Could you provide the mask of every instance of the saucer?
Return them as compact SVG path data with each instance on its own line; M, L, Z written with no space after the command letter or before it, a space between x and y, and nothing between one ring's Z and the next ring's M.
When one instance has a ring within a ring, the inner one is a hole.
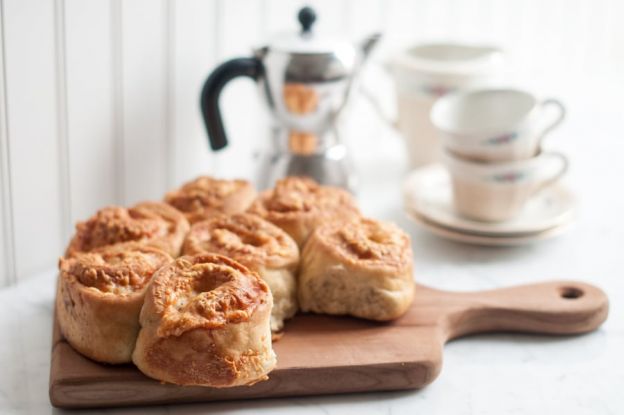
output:
M449 174L443 166L438 164L434 164L412 171L404 181L403 192L405 208L412 217L417 216L417 221L430 229L434 227L440 232L469 234L474 237L518 239L524 237L530 241L534 240L537 235L543 236L553 234L555 229L563 228L572 221L576 204L574 198L568 190L560 184L553 185L541 191L528 201L525 207L518 217L508 221L500 222L484 222L468 219L457 214L453 205L451 184Z
M458 242L474 245L503 247L508 246L519 246L533 243L554 237L562 233L568 229L569 224L562 225L540 232L525 234L502 236L490 236L483 234L463 232L444 227L438 224L433 223L425 219L412 211L407 210L407 214L415 223L440 237Z

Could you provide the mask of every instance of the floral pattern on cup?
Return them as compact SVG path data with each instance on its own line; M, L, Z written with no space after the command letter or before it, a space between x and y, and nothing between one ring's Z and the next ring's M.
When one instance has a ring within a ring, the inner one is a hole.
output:
M529 159L516 161L493 163L476 162L459 157L449 151L442 153L443 162L449 171L452 183L454 206L458 213L467 218L483 221L495 222L508 220L518 215L529 199L539 191L557 182L566 173L568 166L568 159L563 154L554 152L541 152Z
M515 132L505 134L484 140L485 145L497 145L510 143L519 137L519 134Z
M427 95L436 97L440 97L456 90L456 88L452 87L448 87L441 85L425 84L421 86L421 91Z
M522 181L528 177L527 175L522 172L505 172L507 173L497 174L489 177L489 181L500 183L518 183Z
M430 119L439 132L443 147L459 156L475 161L488 162L504 162L531 159L539 150L543 140L565 117L565 108L562 103L554 99L539 100L533 93L524 90L508 88L466 90L446 95L438 99L431 109Z

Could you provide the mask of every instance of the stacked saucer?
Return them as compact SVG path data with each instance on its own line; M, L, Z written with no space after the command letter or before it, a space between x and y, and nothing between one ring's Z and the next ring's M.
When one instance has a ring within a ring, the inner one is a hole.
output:
M456 241L480 245L495 246L511 246L531 243L558 235L569 226L573 219L576 202L570 192L560 183L552 185L535 194L523 207L519 214L510 220L495 222L487 222L471 219L461 215L455 209L450 175L443 165L433 164L414 171L408 175L403 186L404 207L411 219L424 228L442 237Z

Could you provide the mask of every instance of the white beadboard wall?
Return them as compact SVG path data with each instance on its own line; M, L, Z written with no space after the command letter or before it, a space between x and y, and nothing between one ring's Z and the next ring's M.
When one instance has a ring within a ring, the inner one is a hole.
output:
M249 80L234 81L223 95L223 107L232 145L220 154L210 154L199 113L198 98L202 82L217 62L249 53L251 45L261 44L271 33L296 29L295 12L306 3L315 7L319 16L317 30L357 38L372 31L383 30L386 39L376 58L413 41L452 40L498 44L508 51L515 70L527 77L558 73L579 78L616 76L624 70L624 3L617 0L308 0L0 0L0 287L54 266L76 223L106 204L131 204L143 199L160 198L164 191L202 173L230 176L249 176L253 153L268 135L261 102ZM372 117L366 117L367 131L379 131L382 125ZM371 111L359 104L359 111ZM373 83L379 76L368 76Z

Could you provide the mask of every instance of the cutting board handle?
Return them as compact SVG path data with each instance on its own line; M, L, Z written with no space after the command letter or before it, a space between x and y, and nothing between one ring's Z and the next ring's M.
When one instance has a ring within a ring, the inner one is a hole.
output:
M444 301L452 300L453 306L447 309L444 327L446 340L474 333L508 331L550 334L577 334L595 330L606 320L608 313L608 298L602 290L590 284L574 281L551 281L551 282L532 284L500 289L470 293L449 293L451 298L445 297Z

